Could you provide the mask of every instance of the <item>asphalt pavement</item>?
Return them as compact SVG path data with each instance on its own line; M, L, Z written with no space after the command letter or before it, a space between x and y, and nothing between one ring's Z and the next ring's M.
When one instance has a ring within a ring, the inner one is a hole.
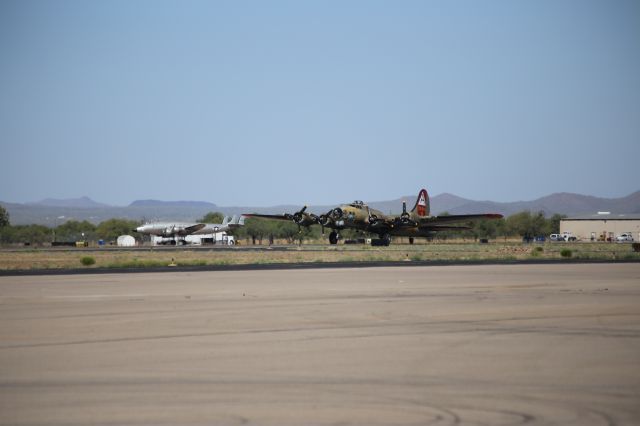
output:
M127 424L394 425L434 424L441 425L640 425L640 263L616 264L471 265L455 266L303 269L0 277L0 424L87 425Z

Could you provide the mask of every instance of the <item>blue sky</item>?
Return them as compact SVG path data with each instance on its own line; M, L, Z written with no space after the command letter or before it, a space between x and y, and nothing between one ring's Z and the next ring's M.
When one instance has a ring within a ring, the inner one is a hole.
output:
M0 3L0 201L18 202L87 196L101 202L123 206L136 199L203 200L222 205L330 204L357 199L376 201L417 193L424 186L433 196L446 191L469 199L503 201L529 200L555 192L573 192L606 197L621 197L640 189L640 2L634 1L249 1L6 1Z

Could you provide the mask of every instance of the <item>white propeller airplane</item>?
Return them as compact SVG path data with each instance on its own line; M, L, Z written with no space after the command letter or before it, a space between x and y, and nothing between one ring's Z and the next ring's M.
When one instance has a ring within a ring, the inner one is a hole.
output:
M185 244L185 237L188 235L198 235L211 234L230 231L244 224L245 217L235 215L231 218L226 216L221 224L205 223L189 223L167 222L158 222L143 224L132 231L142 234L158 236L165 238L173 238L172 244Z

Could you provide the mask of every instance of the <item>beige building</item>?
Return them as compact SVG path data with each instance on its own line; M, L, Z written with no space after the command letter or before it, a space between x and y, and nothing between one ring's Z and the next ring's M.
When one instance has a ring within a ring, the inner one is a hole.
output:
M617 237L624 233L630 233L635 241L640 241L640 214L613 214L609 212L600 212L596 214L576 216L562 219L560 223L560 233L569 233L581 240L603 241L604 240L615 241Z

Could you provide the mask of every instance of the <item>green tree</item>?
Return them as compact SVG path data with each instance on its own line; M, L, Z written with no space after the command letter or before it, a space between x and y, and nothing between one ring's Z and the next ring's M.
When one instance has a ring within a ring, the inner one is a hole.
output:
M545 217L544 212L540 211L534 214L531 214L531 219L529 229L530 234L528 236L533 237L544 235L547 228L547 222Z
M505 242L508 236L508 234L506 220L503 218L496 221L496 237L500 236L505 238Z
M314 229L313 227L302 227L295 237L299 244L302 245L304 240L315 238L315 234Z
M263 237L270 235L270 233L274 233L273 230L274 225L268 223L273 221L264 219L256 218L247 218L245 221L245 225L241 227L235 232L238 237L245 237L252 240L253 245L257 243L262 244Z
M289 244L297 243L302 244L304 240L315 239L320 238L320 229L318 226L300 227L295 223L288 221L272 221L276 224L274 237L282 239L286 239Z
M0 227L0 243L6 244L14 242L13 241L13 237L15 233L14 227L10 225L2 227Z
M531 214L528 210L523 212L517 213L510 216L506 219L506 225L507 231L509 235L518 235L523 237L530 236L530 232Z
M202 223L213 223L217 224L221 223L224 219L224 215L220 212L210 212L201 218L196 220L197 222Z
M69 241L91 240L95 238L95 234L96 226L86 220L81 222L72 220L70 220L55 228L56 240Z
M111 241L117 239L118 236L131 234L135 228L139 226L141 222L131 220L114 218L102 222L98 225L95 231L98 238Z
M543 212L539 212L533 215L530 211L524 211L510 216L506 220L506 228L509 235L518 235L525 238L532 238L539 235L544 235L547 228L547 222Z
M7 226L1 229L0 230L0 241L3 243L23 243L40 244L51 240L51 229L42 225L19 225L17 226Z
M559 233L560 231L560 221L563 219L567 218L567 215L558 214L554 214L551 218L547 219L547 226L546 233L544 233L548 236L550 234L555 233Z
M503 226L504 219L494 219L490 220L480 220L474 223L472 233L475 239L482 238L487 238L492 239L496 238L499 234L499 232Z
M0 229L5 227L10 226L9 214L6 209L2 206L0 204Z

